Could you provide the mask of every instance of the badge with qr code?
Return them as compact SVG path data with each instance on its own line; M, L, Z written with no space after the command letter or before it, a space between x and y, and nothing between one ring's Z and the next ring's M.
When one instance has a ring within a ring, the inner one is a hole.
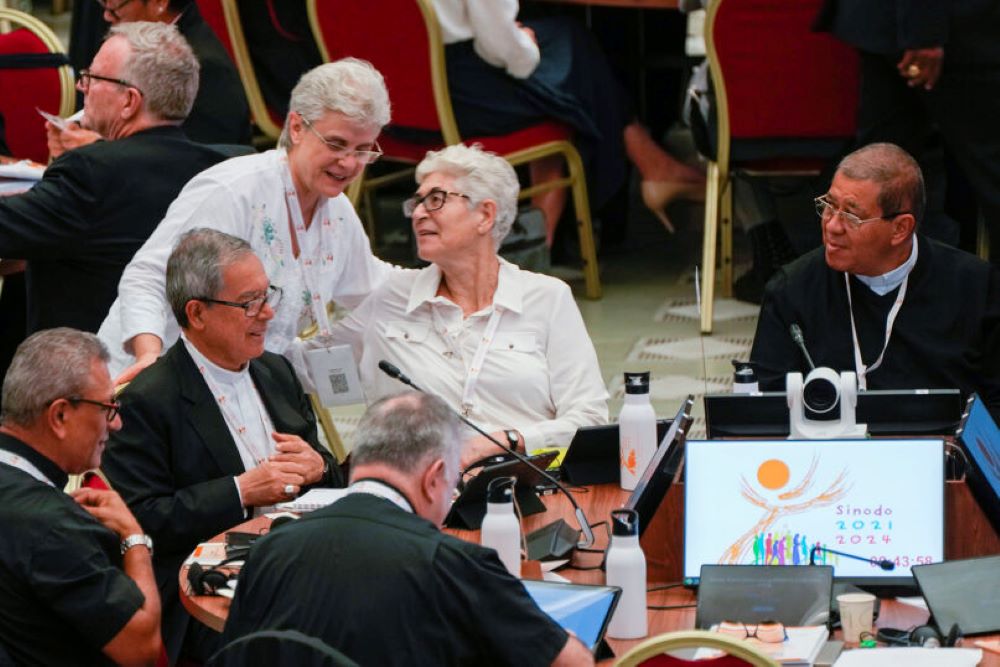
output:
M357 367L351 346L346 345L338 345L329 347L306 350L305 357L312 378L316 386L319 399L324 406L328 407L364 403L364 397Z

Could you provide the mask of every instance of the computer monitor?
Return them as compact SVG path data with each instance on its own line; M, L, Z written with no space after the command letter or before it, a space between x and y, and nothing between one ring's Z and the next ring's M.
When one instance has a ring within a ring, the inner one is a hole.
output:
M687 432L692 422L691 411L695 398L690 394L684 401L673 419L669 428L659 444L657 450L625 505L625 508L636 511L639 517L639 534L643 533L657 511L672 483L678 477L684 458L684 444Z
M856 413L857 422L867 424L870 435L887 436L924 436L953 434L960 421L963 405L960 392L956 389L914 389L910 390L875 390L859 392ZM713 394L704 396L706 426L708 438L747 437L785 437L789 435L789 410L785 392L765 392L754 394Z
M969 465L966 476L967 483L974 496L996 531L1000 532L1000 430L983 401L978 395L974 394L969 400L967 412L963 417L961 426L956 434L959 443L966 455Z
M809 565L812 548L817 547L815 565L833 565L835 580L857 585L913 587L910 566L941 561L944 555L944 441L940 439L890 440L792 440L687 441L685 459L684 581L689 585L697 585L702 564ZM887 572L867 559L888 559L896 567ZM837 555L824 549L837 550L861 560Z

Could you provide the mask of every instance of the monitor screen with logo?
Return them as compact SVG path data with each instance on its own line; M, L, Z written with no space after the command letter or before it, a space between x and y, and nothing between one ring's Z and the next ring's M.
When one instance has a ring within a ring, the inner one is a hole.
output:
M836 580L878 586L913 586L911 566L944 560L944 443L942 439L886 440L758 441L688 441L685 466L684 583L696 586L702 564L809 565L811 556L817 565L833 565ZM874 562L887 560L895 566L889 572Z

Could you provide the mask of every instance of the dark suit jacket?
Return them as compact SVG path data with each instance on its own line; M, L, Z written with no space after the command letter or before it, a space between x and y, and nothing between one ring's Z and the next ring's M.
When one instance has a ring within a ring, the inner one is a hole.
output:
M0 199L0 257L28 259L26 278L29 333L58 325L96 332L117 295L117 287L124 267L161 221L169 206L190 178L227 157L220 150L189 141L178 126L158 126L115 141L100 141L65 153L48 166L43 179L25 194Z
M825 0L816 21L817 29L831 32L841 40L863 51L878 54L896 54L908 49L944 46L946 60L951 63L958 62L980 63L985 61L996 63L1000 57L1000 41L997 37L997 30L1000 25L1000 3L996 0Z
M199 88L191 111L182 127L189 138L194 141L211 144L249 144L251 139L251 125L249 107L243 86L233 62L211 28L203 19L195 2L191 2L180 16L176 25L191 47L200 64Z
M172 661L178 656L190 618L178 599L178 573L182 562L197 545L245 520L234 477L246 472L222 413L181 340L176 343L161 359L140 374L121 395L123 429L112 434L101 465L113 488L119 492L154 543L154 569L162 601L164 641ZM289 363L282 357L265 351L264 356L250 362L250 373L277 431L297 435L312 445L329 464L330 472L318 485L340 486L344 485L334 458L318 443L315 419L309 403Z

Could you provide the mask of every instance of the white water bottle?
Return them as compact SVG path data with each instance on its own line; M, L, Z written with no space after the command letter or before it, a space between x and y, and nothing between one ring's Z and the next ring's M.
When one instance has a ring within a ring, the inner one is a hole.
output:
M607 630L607 636L618 639L634 639L644 637L648 634L647 615L646 561L639 542L639 521L637 511L625 509L611 511L612 523L612 537L606 558L606 585L621 587L622 593Z
M516 476L494 478L490 483L487 490L487 511L481 527L481 545L496 550L502 563L513 576L520 577L521 572L520 561L520 526L513 507L514 486L516 482Z
M625 401L619 414L620 474L620 487L625 490L634 490L656 451L656 414L650 402L649 389L650 372L631 373L625 372Z
M759 386L753 366L751 362L745 362L733 359L731 362L734 368L732 391L735 394L750 394L759 392Z

